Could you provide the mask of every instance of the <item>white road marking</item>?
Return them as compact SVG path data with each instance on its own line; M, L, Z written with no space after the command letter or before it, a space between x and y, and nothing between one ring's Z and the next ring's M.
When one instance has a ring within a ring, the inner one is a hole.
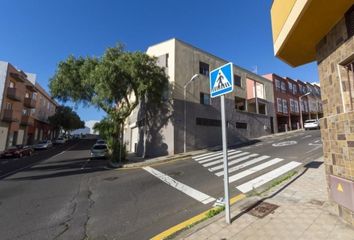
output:
M205 167L210 167L210 166L218 164L223 162L223 160L222 156L217 160L212 161L214 162L210 162L202 165ZM228 155L228 160L235 159L235 158L249 154L249 152L243 152L241 153L240 153L230 157Z
M263 143L259 143L261 144L256 144L255 147L258 147L263 145Z
M198 162L201 164L205 164L203 163L209 162L213 160L222 159L223 157L223 155L219 155L221 156L217 156L207 159L205 159L201 161ZM236 154L240 154L242 152L240 151L236 151L234 152L228 153L228 156L232 156Z
M280 142L272 144L272 146L277 147L281 147L286 146L293 145L297 144L297 141L283 141L285 142Z
M235 164L246 160L250 158L252 158L260 155L258 154L250 154L250 155L240 158L230 162L228 162L228 166L234 165ZM207 169L210 171L216 171L222 169L223 169L223 164L216 166L212 168Z
M239 190L244 193L246 193L256 188L261 186L266 183L271 181L272 180L301 165L301 163L293 161L276 169L256 178L239 186L235 187Z
M206 159L210 157L219 156L217 155L221 155L224 153L221 151L219 151L215 153L210 155L201 157L197 156L198 157L192 157L194 160L199 161ZM237 150L228 150L228 153L234 152Z
M314 142L314 143L318 143L322 140L317 140L315 141Z
M184 193L198 201L204 203L202 204L207 204L216 200L216 199L201 192L182 183L175 180L167 175L162 173L157 170L150 167L143 167L144 170L150 173L164 182L169 185Z
M196 155L198 156L193 156L192 159L195 159L203 157L212 155L216 153L220 153L220 151L216 151L218 152L209 152L204 154Z
M81 170L85 169L86 166L91 159L90 158L86 161L84 161L86 162L82 165Z
M280 162L284 160L280 158L276 158L267 162L256 166L239 173L234 175L230 177L229 178L229 182L231 183L245 177L255 173L256 172L264 169Z
M303 137L300 139L304 139L312 137L312 135L307 135Z
M229 173L231 173L246 167L259 162L269 158L271 157L269 156L263 155L265 156L262 156L255 158L250 161L248 161L242 164L238 165L234 167L229 168ZM217 176L220 176L224 175L224 171L221 171L214 174Z

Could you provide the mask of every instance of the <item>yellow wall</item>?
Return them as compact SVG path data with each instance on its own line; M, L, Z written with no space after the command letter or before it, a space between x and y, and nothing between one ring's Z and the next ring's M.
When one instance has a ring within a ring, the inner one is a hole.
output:
M297 0L274 0L273 3L271 10L272 29L273 31L273 43L276 40L290 13L296 1Z

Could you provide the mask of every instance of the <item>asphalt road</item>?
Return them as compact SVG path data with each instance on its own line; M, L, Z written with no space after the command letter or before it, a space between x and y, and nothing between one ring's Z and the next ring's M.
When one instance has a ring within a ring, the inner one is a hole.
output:
M218 152L196 158L164 164L145 169L113 170L106 167L106 162L102 160L89 160L89 149L95 140L82 140L76 143L37 156L36 160L31 160L28 167L16 172L14 165L0 164L2 179L0 183L0 235L2 239L147 239L211 207L215 201L204 201L199 198L206 196L215 199L223 196L223 179L210 169L218 166L213 157ZM251 145L231 150L235 157L232 161L246 159L230 167L246 164L244 168L235 170L230 176L243 174L244 177L236 179L230 186L232 197L242 192L238 187L256 178L290 163L303 163L316 159L322 155L322 149L320 139L320 131L299 132L284 136L276 136L264 139ZM245 171L250 171L257 166L259 171L246 175ZM246 165L258 158L258 163ZM277 159L273 165L267 163ZM24 166L20 164L16 166L20 169ZM268 167L259 168L262 164ZM9 166L3 170L3 165Z

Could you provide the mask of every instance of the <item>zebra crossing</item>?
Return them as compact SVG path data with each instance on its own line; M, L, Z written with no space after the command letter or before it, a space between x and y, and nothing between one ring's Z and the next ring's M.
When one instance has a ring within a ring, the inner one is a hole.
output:
M292 170L301 165L301 163L294 161L288 162L282 158L273 158L267 155L261 155L257 153L252 153L250 152L233 149L228 151L229 180L229 184L250 176L254 176L254 178L234 187L244 193L246 193L265 184L282 175ZM206 168L217 177L221 177L224 175L223 166L223 154L221 150L217 152L210 152L192 157L192 159ZM272 169L270 168L275 166L278 166L282 164L281 166ZM269 168L270 170L265 173L264 171Z

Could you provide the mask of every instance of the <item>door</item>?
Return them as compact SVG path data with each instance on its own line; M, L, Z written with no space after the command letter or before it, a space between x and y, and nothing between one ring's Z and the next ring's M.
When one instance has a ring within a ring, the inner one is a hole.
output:
M24 130L22 129L21 128L18 132L17 140L16 144L23 144L24 134Z
M4 151L6 147L6 143L8 132L8 127L0 126L0 151Z
M138 140L138 127L135 127L131 129L131 152L136 152L137 148Z

